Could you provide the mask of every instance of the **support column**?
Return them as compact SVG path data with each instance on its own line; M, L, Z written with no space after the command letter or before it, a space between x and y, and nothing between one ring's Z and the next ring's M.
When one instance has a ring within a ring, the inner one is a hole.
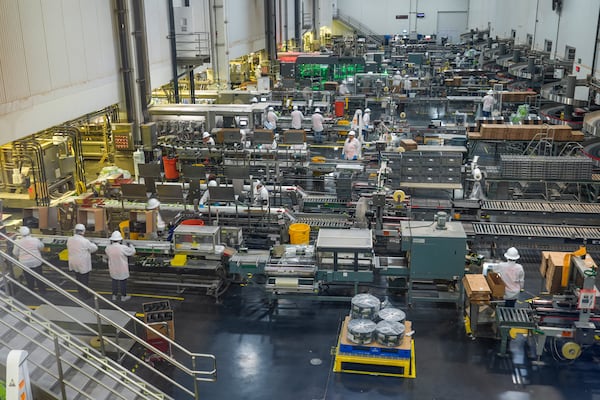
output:
M565 97L572 100L574 99L576 84L576 75L569 75L566 79L566 86ZM564 120L570 120L573 112L573 105L565 105L564 110Z
M227 27L225 15L224 0L209 0L211 43L211 58L212 68L217 89L222 89L227 87L229 82L229 64L227 45L227 35L226 31Z
M302 27L303 23L302 18L303 20L301 9L301 0L294 0L294 28L295 46L297 47L297 51L302 51Z
M174 17L174 11L173 0L167 0L168 4L169 28L170 49L171 57L172 78L172 82L174 93L174 103L180 103L179 89L178 84L177 58L176 43L176 37Z

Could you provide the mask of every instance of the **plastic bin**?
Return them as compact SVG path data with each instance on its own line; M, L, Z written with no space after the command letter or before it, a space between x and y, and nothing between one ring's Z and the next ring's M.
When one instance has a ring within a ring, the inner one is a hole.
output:
M290 225L288 232L290 237L290 244L303 245L308 245L310 241L310 225L303 223L297 223Z

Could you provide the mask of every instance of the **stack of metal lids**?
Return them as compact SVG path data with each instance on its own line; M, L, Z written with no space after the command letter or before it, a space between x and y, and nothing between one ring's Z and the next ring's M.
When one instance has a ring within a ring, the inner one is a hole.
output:
M395 321L391 321L383 320L376 324L375 337L378 343L388 347L394 347L399 346L404 336L405 330L405 324Z
M380 310L377 315L379 321L380 320L398 322L403 324L406 320L406 316L405 312L399 309L395 308L389 308L389 307Z
M380 300L376 297L370 294L364 293L356 295L352 298L351 303L351 319L375 319L380 308L381 304Z
M348 322L347 332L347 336L348 340L354 343L361 344L367 344L372 342L374 334L377 324L371 320L367 319L353 319Z

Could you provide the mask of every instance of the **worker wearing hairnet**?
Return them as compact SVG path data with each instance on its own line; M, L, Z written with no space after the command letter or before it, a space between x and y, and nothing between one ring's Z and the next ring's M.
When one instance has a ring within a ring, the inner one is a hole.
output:
M504 257L508 261L488 266L493 269L493 271L498 273L502 279L505 285L505 292L504 297L505 303L505 307L515 307L516 301L520 292L524 287L524 270L521 264L516 262L520 257L518 250L514 247L511 247L505 252Z
M211 187L217 187L218 185L217 181L215 176L211 174L208 179L207 188L200 200L198 204L202 206L205 204L210 200L210 196L209 189Z
M212 138L209 132L204 132L202 136L202 140L205 145L210 147L215 145L215 141L214 138Z
M277 126L278 117L276 115L273 107L269 107L265 119L264 128L267 129L275 130Z
M482 109L482 113L483 117L491 117L492 111L494 106L497 102L493 95L494 91L493 90L489 90L482 100L483 104Z
M302 128L302 122L304 118L304 117L303 113L299 110L297 105L293 105L293 110L291 113L291 128L297 130L303 129Z
M342 155L342 159L353 160L357 160L360 156L361 145L359 140L355 138L356 134L354 131L350 131L346 140L344 144Z
M109 272L112 282L112 300L117 301L120 292L120 301L128 301L131 297L127 295L127 280L129 277L129 272L128 257L135 255L136 251L134 246L131 243L123 244L123 237L119 231L114 231L110 238L110 243L105 250L108 260L108 266Z
M313 133L314 143L318 144L323 143L324 119L319 108L316 108L314 113L311 118L312 126Z
M89 284L89 278L92 267L91 254L97 251L98 247L86 238L84 236L86 230L84 224L76 224L74 231L74 235L67 240L68 258L68 262L69 270L75 272L76 279L83 285L87 287ZM81 297L86 299L91 297L90 293L82 287L78 285L78 292Z
M32 237L29 227L23 226L19 230L21 237L15 241L15 245L13 249L13 255L25 266L32 269L37 274L43 275L42 260L41 250L44 248L44 244L40 239ZM33 291L37 284L37 288L40 293L45 293L46 287L44 283L29 273L25 269L25 277L28 288Z
M267 189L262 183L263 182L257 182L255 188L255 193L254 198L253 205L258 206L260 206L268 208L269 206L269 193Z
M159 236L160 235L164 232L166 228L166 224L161 215L160 210L160 206L161 204L159 200L155 198L150 198L147 203L146 208L148 210L155 210L157 211L156 216L156 232Z
M349 94L350 94L350 90L348 89L347 82L346 80L342 80L338 88L338 92L340 96L345 96Z

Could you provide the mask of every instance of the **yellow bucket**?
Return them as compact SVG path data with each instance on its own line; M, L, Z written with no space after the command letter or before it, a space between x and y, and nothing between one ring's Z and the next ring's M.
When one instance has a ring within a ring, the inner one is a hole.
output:
M296 223L290 225L288 230L290 238L290 244L303 245L308 245L310 240L310 225L303 223Z

